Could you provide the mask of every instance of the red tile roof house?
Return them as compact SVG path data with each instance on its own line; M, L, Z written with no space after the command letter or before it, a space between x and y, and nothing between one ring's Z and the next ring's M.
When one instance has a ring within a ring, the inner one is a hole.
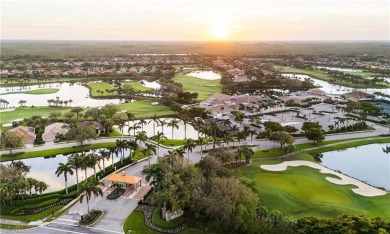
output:
M25 143L28 144L32 144L36 138L35 129L36 128L24 126L19 126L9 130L9 132L17 132L19 134L23 135L25 139Z
M96 133L96 134L100 135L105 134L105 129L99 121L81 121L77 123L77 126L90 126L94 128Z

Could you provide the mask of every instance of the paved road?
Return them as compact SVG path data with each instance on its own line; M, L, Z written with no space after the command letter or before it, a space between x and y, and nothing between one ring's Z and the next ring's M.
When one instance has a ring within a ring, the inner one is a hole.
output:
M136 207L138 202L136 199L122 198L112 201L102 197L93 197L90 202L90 209L100 209L105 212L104 216L91 228L80 227L76 225L79 219L79 215L70 215L67 213L63 215L54 221L47 225L19 232L24 233L108 233L122 233L122 229L123 223L126 218ZM374 131L366 132L361 132L342 134L327 135L325 140L347 139L352 138L361 137L376 136L382 134L386 134L390 131L387 127L383 127L379 125L372 125L375 129ZM273 148L275 146L274 142L263 140L255 140L251 141L249 137L246 142L242 141L241 143L235 142L235 146L247 144L255 145L256 150ZM66 143L56 144L52 143L43 146L19 150L27 152L56 148L70 147L75 145L78 143ZM136 175L145 178L141 173L143 168L149 164L148 160L136 164L124 170L126 174ZM189 158L192 163L198 162L201 158L200 147L198 146L190 153ZM69 211L81 211L87 213L85 200L82 204L78 203L73 206ZM93 141L93 143L115 142L118 138L106 138ZM297 138L295 143L298 144L309 142L304 138ZM169 149L160 147L159 155L165 155ZM153 165L157 160L157 156L152 156L150 161ZM202 148L212 149L213 145L209 144ZM18 233L18 231L12 231L12 233Z

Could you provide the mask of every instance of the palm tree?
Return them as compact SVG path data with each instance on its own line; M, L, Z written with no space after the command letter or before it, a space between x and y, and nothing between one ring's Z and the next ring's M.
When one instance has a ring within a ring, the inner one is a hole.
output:
M146 119L141 119L140 118L139 123L141 126L141 131L145 131L143 129L144 125L148 124L149 123L151 122L149 120L149 122L145 120Z
M148 139L148 138L145 131L140 131L142 132L138 132L135 138L137 141L138 139L140 146L142 141L144 144Z
M97 157L96 154L92 153L86 155L86 165L87 163L88 167L93 168L94 172L94 176L96 179L96 164L98 164L98 162L99 162Z
M57 169L55 173L57 176L58 178L61 174L65 174L64 175L65 180L66 194L68 194L67 179L67 174L73 175L73 167L68 161L66 164L62 163L59 163L59 167Z
M80 203L82 203L85 197L87 204L88 214L90 211L89 206L89 202L92 196L92 195L99 196L103 196L103 192L99 185L103 185L103 183L99 181L92 177L82 182L80 186L80 194L81 192L80 199Z
M159 157L159 151L160 141L163 139L167 139L164 134L164 133L158 131L157 134L158 135L153 136L152 139L153 140L157 141L157 157Z
M48 188L48 186L45 182L41 181L38 181L36 185L35 184L35 189L37 192L38 190L40 194Z
M105 160L108 160L110 157L110 152L108 150L104 149L100 150L99 151L99 155L100 153L99 160L100 161L104 162L103 163L103 170L105 174Z
M190 123L190 119L188 115L184 115L182 119L182 120L184 124L184 129L185 137L184 137L186 140L186 136L187 124Z
M204 123L202 119L198 118L194 119L192 122L192 126L195 127L193 128L197 130L198 134L198 138L200 137L200 133L203 132L204 127Z
M112 169L114 166L114 157L113 157L116 151L117 151L116 147L109 147L108 149L110 156L111 154L112 164Z
M183 147L183 149L187 150L187 155L188 161L189 163L189 154L190 150L192 153L192 151L195 147L196 146L196 142L193 139L189 138L188 140L187 138Z
M131 158L133 153L138 147L138 145L135 140L131 140L127 142L126 146L130 151L130 156Z
M200 144L201 151L200 149L201 154L201 158L203 158L203 146L206 142L206 138L202 137L198 137L198 140L196 142L199 146Z
M253 149L248 146L244 145L246 146L240 146L236 151L236 164L237 162L238 157L239 158L241 162L241 156L244 156L247 163L249 163L251 157L254 153Z
M36 185L38 182L39 181L33 178L28 178L26 179L28 183L30 196L31 196L32 192L32 191L33 186L36 192L37 188L36 190Z
M168 122L167 126L170 127L172 127L172 139L174 139L173 135L174 129L174 128L179 129L179 124L178 126L179 121L175 119L173 119L169 122Z
M78 170L80 168L82 168L83 164L83 158L78 154L73 154L70 159L69 162L74 168L75 169L76 181L77 191L79 187Z
M142 128L140 127L138 122L135 122L132 127L133 131L133 135L135 136L136 134L136 130ZM130 131L130 128L129 129Z
M120 139L118 140L116 140L116 146L121 153L121 159L120 157L121 163L123 163L124 151L127 146L127 142L129 141Z
M157 122L157 125L159 121L156 114L155 114L151 117L151 121L153 121L153 135L157 135L155 133L155 126Z
M164 132L163 129L164 131L164 126L167 125L167 121L166 123L165 119L160 119L162 120L159 120L158 126L161 126L162 128L162 132Z
M148 163L150 167L150 157L151 159L150 155L153 153L156 154L156 146L153 144L147 143L146 142L144 150L143 148L141 152L144 158L145 157L148 155Z

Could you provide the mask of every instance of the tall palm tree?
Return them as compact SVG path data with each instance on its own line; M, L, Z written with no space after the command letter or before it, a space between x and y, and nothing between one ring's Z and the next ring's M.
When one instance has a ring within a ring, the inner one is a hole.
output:
M151 121L153 121L153 135L156 135L155 130L156 122L158 124L159 121L157 115L155 114L151 117Z
M130 156L131 158L133 153L138 147L138 145L136 141L135 140L131 140L129 141L128 141L126 146L130 151Z
M61 174L65 174L64 175L65 180L66 194L68 194L67 179L67 174L73 175L73 167L68 161L66 164L62 163L59 163L59 165L55 173L57 176L58 178Z
M137 141L138 139L140 146L142 141L144 144L148 139L148 138L145 131L140 131L142 132L138 132L135 138Z
M196 145L196 141L190 138L188 140L187 138L183 147L184 150L187 150L187 155L188 161L189 163L189 154L190 150L192 153L192 151L195 147Z
M162 130L163 133L164 131L164 126L167 125L167 121L166 123L165 119L160 119L162 120L159 120L158 126L161 126Z
M173 119L169 122L168 122L167 126L172 128L172 139L174 139L173 134L174 136L173 132L174 134L174 128L179 129L179 124L178 126L179 121L175 119Z
M206 138L202 137L198 137L198 140L196 141L197 145L199 145L201 149L200 151L201 153L201 158L203 158L203 146L206 142Z
M198 118L195 119L191 122L193 123L191 123L195 130L197 130L198 134L198 138L200 137L200 133L204 131L203 128L204 130L204 123L202 119Z
M86 164L87 164L89 168L93 168L94 172L94 176L96 179L96 166L98 163L99 162L98 159L97 155L93 153L91 153L86 155Z
M113 169L114 165L114 155L117 150L116 147L109 147L108 150L112 160L112 165L111 163Z
M116 140L116 146L121 153L121 159L120 157L121 163L123 163L124 151L127 146L127 142L129 141L120 139L118 140Z
M103 192L99 185L103 185L103 183L99 181L92 177L82 182L80 186L80 194L81 192L80 199L80 203L82 203L85 197L87 203L88 214L90 211L89 206L89 202L91 199L92 195L97 196L103 196Z
M164 133L158 131L157 134L158 135L153 136L152 139L153 140L157 141L157 157L159 157L159 153L160 141L163 139L167 139L164 134Z
M79 187L78 168L82 168L83 162L83 158L78 154L73 154L70 159L69 162L74 168L75 169L76 181L77 191Z
M139 120L139 124L141 125L141 131L145 131L143 129L144 125L145 125L151 122L149 120L149 122L142 118L142 119Z
M187 124L190 123L190 117L188 115L184 115L182 118L183 124L184 122L184 130L185 138L184 136L185 140L187 138L186 136Z
M145 147L141 152L143 156L144 157L148 156L148 164L150 167L150 160L151 156L149 155L153 154L151 153L156 154L156 146L153 144L147 143L146 142Z
M108 160L110 157L110 152L108 150L104 149L100 150L99 151L99 155L100 153L99 160L102 161L103 165L103 170L105 174L105 160Z

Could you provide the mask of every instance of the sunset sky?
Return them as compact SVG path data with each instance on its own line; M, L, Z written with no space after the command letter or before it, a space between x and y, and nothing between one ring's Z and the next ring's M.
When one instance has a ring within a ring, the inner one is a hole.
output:
M389 0L235 0L62 0L1 0L1 39L94 40L196 41L223 40L242 41L285 40L390 40L389 24L390 20Z

